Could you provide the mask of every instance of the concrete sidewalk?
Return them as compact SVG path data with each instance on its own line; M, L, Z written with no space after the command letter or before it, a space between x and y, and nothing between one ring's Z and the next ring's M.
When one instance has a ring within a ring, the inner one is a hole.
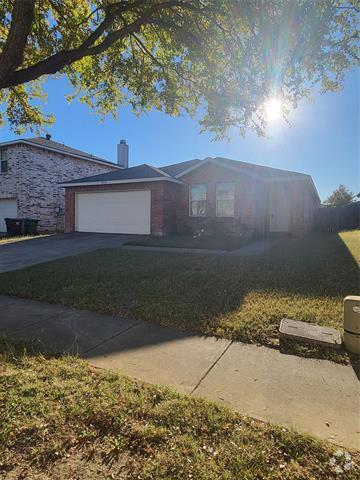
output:
M271 248L275 241L276 240L265 239L263 240L255 240L237 250L221 250L209 249L191 248L169 247L142 246L130 245L124 245L120 248L124 250L147 251L151 251L169 253L185 253L204 254L222 256L222 255L233 256L249 256L265 254Z
M224 250L206 249L194 248L166 247L146 246L128 245L124 245L120 248L123 250L144 251L148 251L168 253L200 254L219 255L224 255L225 253L229 253L229 251Z
M328 361L307 359L283 354L276 350L219 339L184 333L141 321L132 321L54 305L0 296L0 332L16 340L34 341L53 351L78 354L96 366L121 372L148 382L169 385L182 392L222 402L243 414L296 429L350 448L358 448L360 444L360 425L359 382L351 366L342 366Z

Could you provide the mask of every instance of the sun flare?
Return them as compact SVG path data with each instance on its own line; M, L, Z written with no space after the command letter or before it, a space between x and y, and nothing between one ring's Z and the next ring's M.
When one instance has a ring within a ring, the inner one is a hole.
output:
M266 104L265 107L266 117L268 121L274 121L280 118L282 109L282 104L280 100L275 98L271 98Z

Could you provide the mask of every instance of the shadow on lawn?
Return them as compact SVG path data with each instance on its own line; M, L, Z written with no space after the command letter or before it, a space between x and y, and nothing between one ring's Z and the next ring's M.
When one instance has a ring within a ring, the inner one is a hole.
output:
M278 327L282 316L318 323L323 317L323 324L329 324L327 313L334 318L334 326L341 328L341 301L346 295L358 293L358 265L340 238L335 234L315 234L302 238L287 238L275 243L272 249L259 256L244 257L193 255L143 252L129 253L116 250L103 250L69 258L17 272L10 272L0 278L0 293L47 301L137 320L146 320L196 334L213 335L251 343L258 343L272 346L278 335ZM144 332L133 348L140 348L154 343L166 341ZM339 313L335 315L329 310L337 305Z

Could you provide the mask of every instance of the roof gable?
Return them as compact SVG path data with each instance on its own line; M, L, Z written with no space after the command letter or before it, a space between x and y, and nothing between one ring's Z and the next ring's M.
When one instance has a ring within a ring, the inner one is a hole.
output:
M176 176L180 174L184 171L196 165L203 160L197 159L187 161L162 167L158 167L163 171L164 171L170 175L172 176Z
M320 200L317 190L310 175L297 172L284 170L271 167L254 164L226 158L220 157L209 157L202 160L196 159L165 167L161 167L161 169L167 171L179 180L185 175L210 163L235 172L240 174L249 176L258 180L275 182L276 181L298 180L306 181L316 198Z
M265 166L253 164L221 157L209 157L202 160L196 160L195 163L187 162L180 165L188 164L188 168L183 168L176 174L176 178L180 178L190 172L207 164L211 163L223 168L229 169L243 174L261 179L288 179L309 177L309 175L296 172L283 170Z

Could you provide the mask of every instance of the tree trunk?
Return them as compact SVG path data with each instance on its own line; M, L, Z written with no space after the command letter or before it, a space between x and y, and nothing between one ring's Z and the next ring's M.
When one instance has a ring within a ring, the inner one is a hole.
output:
M24 50L27 42L27 38L31 30L32 23L34 19L34 10L35 0L15 0L14 6L13 8L10 28L6 43L0 56L0 85L10 76L23 61Z

